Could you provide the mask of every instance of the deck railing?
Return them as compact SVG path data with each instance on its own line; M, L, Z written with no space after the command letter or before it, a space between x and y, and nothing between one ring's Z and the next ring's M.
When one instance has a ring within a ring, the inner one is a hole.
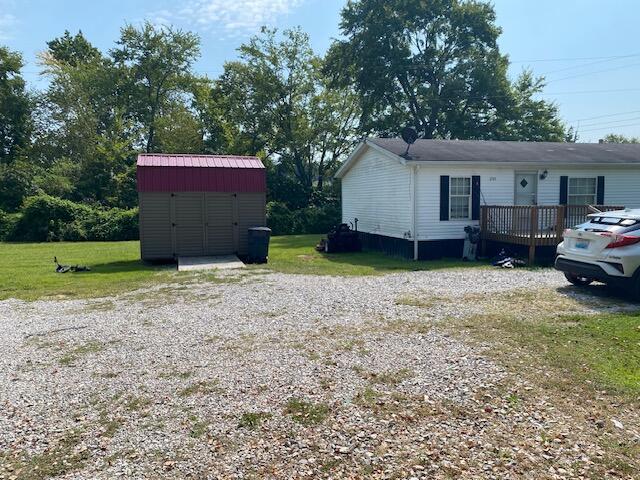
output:
M537 246L557 246L562 240L562 236L565 229L585 222L588 214L593 213L592 207L585 205L559 205L537 206L508 206L490 205L481 207L481 235L483 243L482 248L486 251L486 241L492 241L529 246L529 262L533 263L535 259L535 250ZM594 206L601 211L619 210L625 208L618 206Z

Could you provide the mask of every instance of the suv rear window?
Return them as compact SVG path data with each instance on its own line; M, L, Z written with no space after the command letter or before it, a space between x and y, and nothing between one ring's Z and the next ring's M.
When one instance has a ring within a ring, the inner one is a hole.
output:
M604 232L610 232L620 234L632 232L640 229L640 220L637 219L621 218L606 216L597 216L589 219L589 221L576 227L584 231Z

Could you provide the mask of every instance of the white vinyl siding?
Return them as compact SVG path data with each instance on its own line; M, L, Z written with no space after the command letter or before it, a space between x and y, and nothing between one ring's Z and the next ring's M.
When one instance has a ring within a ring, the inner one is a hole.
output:
M514 169L482 167L436 166L423 166L418 169L417 189L417 207L418 215L417 222L418 240L435 240L458 239L465 238L464 227L468 225L479 225L479 221L470 220L470 214L468 219L457 219L451 218L447 221L440 221L440 176L450 176L450 196L452 191L452 180L457 177L470 178L475 175L481 176L481 204L513 204L514 192Z
M369 233L400 238L404 238L406 233L411 231L411 204L410 191L411 173L410 169L399 162L374 149L369 147L362 154L358 160L342 179L342 222L354 224L358 218L358 230Z
M555 168L548 168L549 174L547 178L539 181L538 190L539 205L558 205L560 200L560 177L563 176L584 178L589 177L597 178L599 176L605 176L604 205L617 205L632 208L640 208L640 170L640 166L619 167L621 166L590 168L566 167L559 166Z
M481 205L514 205L516 171L530 171L538 174L538 205L558 205L560 198L560 177L565 176L572 178L593 178L597 185L597 176L605 176L604 204L640 208L640 166L620 166L583 168L570 166L528 165L464 164L456 165L423 164L418 167L416 181L417 237L419 241L458 239L464 238L464 227L468 225L479 225L479 221L451 218L447 221L440 221L440 176L450 176L450 195L452 194L452 179L461 177L470 178L475 175L481 176ZM402 165L400 161L369 147L346 173L342 181L343 209L343 222L348 223L359 219L358 227L361 231L400 238L406 238L406 233L412 230L411 181L411 167ZM548 169L547 178L540 179L539 174ZM452 206L450 197L450 215Z
M440 221L440 211L439 180L441 175L447 175L452 178L457 177L479 175L481 179L481 205L514 205L515 187L515 172L523 170L521 166L512 167L480 166L426 166L419 167L417 184L418 240L433 240L462 239L465 235L463 230L466 225L479 225L479 221L459 220ZM585 178L590 177L595 179L599 176L605 176L605 205L617 205L633 208L640 208L640 167L620 167L583 169L567 167L550 168L542 166L538 169L527 166L527 170L542 172L547 168L549 172L547 178L538 180L538 205L559 205L560 176Z

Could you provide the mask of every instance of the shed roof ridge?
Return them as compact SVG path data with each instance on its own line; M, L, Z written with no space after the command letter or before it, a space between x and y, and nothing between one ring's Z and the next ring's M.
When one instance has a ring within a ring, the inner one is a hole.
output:
M151 153L142 153L138 154L136 163L139 168L162 168L166 167L187 168L220 168L243 169L266 169L260 157L248 156L220 155L190 154L173 154Z
M257 159L261 159L257 156L243 155L217 154L190 154L186 153L182 154L171 153L173 154L155 153L139 153L137 157L144 156L149 156L172 157L202 157L225 158L240 158Z

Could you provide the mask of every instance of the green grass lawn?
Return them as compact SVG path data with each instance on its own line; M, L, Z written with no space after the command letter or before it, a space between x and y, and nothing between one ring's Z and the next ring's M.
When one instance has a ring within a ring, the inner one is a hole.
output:
M314 246L320 239L322 235L277 236L271 239L268 268L278 272L304 274L353 276L372 275L405 271L432 270L452 268L486 267L487 263L471 263L453 259L415 262L411 260L385 255L378 252L370 252L326 254L315 251Z
M570 316L558 321L543 322L527 337L535 348L536 344L544 351L547 358L555 366L568 369L578 377L584 379L596 378L599 384L607 388L636 397L640 392L640 313L609 314L592 316ZM533 338L537 332L537 341Z
M529 364L540 372L548 372L546 365L557 370L551 376L536 375L540 379L545 378L551 387L564 389L573 387L603 389L634 399L640 395L640 312L587 315L555 315L551 309L546 316L538 316L528 319L517 318L509 313L481 316L460 320L460 324L469 333L482 341L493 345L491 351L519 371L524 364Z
M43 298L67 298L98 297L124 292L150 284L163 282L184 281L190 274L178 274L173 265L158 266L146 265L140 262L139 242L96 242L64 243L27 244L0 243L0 299L13 298L32 300ZM272 239L269 264L259 267L281 272L322 275L372 275L398 271L451 268L472 265L464 262L450 260L423 262L415 262L370 252L347 254L322 254L315 251L314 246L321 235L280 236ZM56 274L53 259L55 255L61 263L69 265L80 264L90 266L91 272ZM472 264L479 267L484 264Z
M140 262L139 242L97 242L63 243L0 244L0 299L15 298L30 300L41 298L68 298L105 296L133 289L150 282L170 280L174 269L170 266L149 266ZM59 274L55 272L54 255L63 264L69 265L78 264L90 266L91 272L85 272Z

